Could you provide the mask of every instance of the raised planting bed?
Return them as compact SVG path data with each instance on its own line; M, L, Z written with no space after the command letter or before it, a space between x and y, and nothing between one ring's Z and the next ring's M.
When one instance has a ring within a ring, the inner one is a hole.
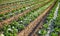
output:
M34 2L34 1L30 1L30 2L24 2L24 3L21 3L21 2L16 3L16 4L15 3L9 6L7 5L6 7L0 9L0 14L7 13L7 12L11 12L12 10L21 9L25 7L26 8L27 7L33 6L34 5L42 2L41 1L39 1L40 2L36 1ZM43 2L43 1L42 1ZM37 3L38 2L38 3Z
M29 32L32 32L33 28L37 25L37 23L41 21L43 18L48 12L52 7L54 4L52 4L49 8L48 7L46 11L45 9L45 12L36 19L34 20L36 21L31 22L25 29L18 34L18 36L27 36L31 33ZM56 1L55 0L55 2L56 2Z
M48 15L44 17L44 19L40 22L38 24L34 29L29 35L30 36L50 36L48 35L50 34L46 35L48 32L49 27L48 29L49 21L51 21L51 19L53 19L54 15L53 15L55 12L56 6L57 8L57 2L56 5L51 9L53 10L50 10L49 14L46 14ZM47 17L51 17L51 18L47 18ZM56 14L55 13L55 15L56 15ZM49 19L49 20L48 21L48 19Z
M57 27L55 29L53 29L53 26L54 26L54 21L55 21L56 15L58 14L56 13L57 11L54 10L59 10L57 9L57 2L56 5L53 7L53 9L50 11L52 13L48 14L48 16L46 16L51 18L46 18L46 20L45 20L44 24L42 25L42 28L40 28L40 30L37 30L37 32L35 34L37 34L37 36L58 36L58 33L56 32L57 30L59 31L59 29ZM53 14L55 14L54 16ZM53 12L53 13L52 12ZM50 15L51 14L51 15ZM49 20L48 20L49 19ZM55 30L55 31L54 31Z
M3 7L5 6L3 5L11 5L13 3L14 4L19 2L24 3L25 2L36 1L36 0L22 0L24 1L19 0L21 1L17 1L9 2L8 3L6 2L4 3L2 2L4 4L0 4L0 7L4 6ZM39 1L44 1L42 0L37 0ZM1 1L0 2L1 3Z
M42 8L41 9L39 8L39 10L35 10L29 13L24 15L24 16L19 17L19 19L17 21L15 20L14 21L10 23L10 25L4 25L3 28L1 30L2 33L1 34L5 35L5 36L17 36L17 33L21 32L21 30L23 30L23 29L26 31L24 28L27 26L29 28L29 25L28 25L30 23L30 25L32 24L33 25L32 23L35 23L35 22L38 23L40 21L39 19L42 19L47 12L47 11L49 11L49 9L51 9L52 6L54 5L52 4L53 2L49 3L48 5L44 6L44 9ZM44 13L43 13L43 10L47 9ZM42 13L44 14L40 16L39 15ZM38 22L36 22L37 20L39 20ZM41 13L40 10L42 10ZM32 27L33 28L31 25L30 28ZM27 33L25 32L25 34ZM21 35L19 34L21 36L22 34ZM32 22L32 21L34 21ZM35 27L35 25L34 26ZM27 28L26 28L28 30ZM23 34L24 35L24 33ZM52 4L52 5L51 4ZM51 6L50 5L51 5ZM49 6L50 6L50 7ZM49 8L48 7L49 7ZM47 9L48 8L48 9ZM39 17L38 16L39 16ZM38 17L38 18L37 17ZM36 19L37 18L37 19ZM35 21L34 20L35 20ZM31 22L31 23L30 23ZM27 25L28 25L28 26ZM31 30L31 29L30 30ZM26 35L25 36L26 36Z
M6 4L18 1L24 2L25 1L29 1L27 0L0 0L0 4Z
M11 17L20 13L24 11L24 9L25 11L27 7L25 8L26 7L23 8L21 10L21 8L17 10L18 9L11 11L13 12L9 12L4 14L0 14L1 17L0 18L2 18L2 20L8 19L8 18L5 17L9 17L10 19L10 15ZM30 7L29 6L29 8L30 8ZM6 19L4 19L4 18L5 18Z
M38 4L39 5L34 6L29 9L27 9L27 10L23 11L23 13L16 15L6 20L4 20L4 21L0 22L0 26L2 26L5 23L8 24L14 20L18 19L19 16L24 16L24 14L28 13L39 8L40 7L46 4L45 4L48 3L48 1L46 3L43 3L43 4ZM37 6L37 7L36 6Z
M0 8L3 8L8 6L12 6L13 3L13 5L17 4L21 4L21 2L24 3L29 2L33 2L31 1L16 1L14 2L7 3L1 4L0 3Z
M20 4L13 4L11 7L11 5L6 8L1 8L3 9L0 10L4 10L5 9L6 12L7 9L12 10L14 9L12 8L17 9L18 5L21 9L23 6L26 7L24 5L29 6L27 5L29 4L26 5L26 2L25 4L18 3ZM4 11L2 11L2 12L3 12Z
M8 5L8 3L5 7L1 7L1 11L2 10L6 8L6 10L9 8L15 8L19 6L25 5L26 6L30 4L30 5L35 3L37 2L31 1L27 1L29 2L24 2L20 3L22 2L15 2L10 4L12 5ZM27 5L27 3L28 3L28 4Z
M36 26L36 27L33 28L32 32L29 32L31 33L27 36L39 36L36 34L37 30L41 29L45 19L46 19L46 15Z
M51 30L54 30L50 33L51 35L52 36L56 35L54 36L60 36L60 4L58 3L59 4L58 9L59 7L57 17L58 18L54 19L53 25L53 29Z

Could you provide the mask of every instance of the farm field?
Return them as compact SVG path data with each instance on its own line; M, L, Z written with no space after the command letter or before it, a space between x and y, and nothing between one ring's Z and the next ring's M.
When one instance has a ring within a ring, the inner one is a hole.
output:
M60 36L60 0L1 0L0 3L0 36Z

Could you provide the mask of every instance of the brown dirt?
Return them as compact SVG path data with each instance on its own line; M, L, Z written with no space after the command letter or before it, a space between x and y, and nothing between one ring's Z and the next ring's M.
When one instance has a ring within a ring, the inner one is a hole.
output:
M38 8L44 5L50 1L47 1L47 2L43 4L39 4L35 6L30 8L30 9L25 10L23 13L19 14L8 19L3 21L4 22L0 22L0 27L4 26L2 25L4 24L6 24L4 23L8 24L14 20L18 19L18 17L23 16L25 14L26 14L31 11L31 9L33 10ZM37 7L36 8L36 6L37 6Z
M35 33L40 29L41 29L45 19L46 19L46 15L42 20L41 23L40 21L38 25L37 23L38 26L35 30L34 32L32 31L33 32L30 36L39 36Z
M10 8L9 10L5 10L1 12L0 13L0 14L4 14L13 10L15 10L21 8L25 6L29 6L29 4L21 5L19 5L15 3L14 2L11 6L11 4L7 6L8 5L4 6L0 6L0 8L8 8L12 6L16 6L16 8ZM35 2L32 4L37 4Z
M50 4L52 5L48 7L44 12L45 13L43 13L37 18L27 26L24 30L20 32L17 36L27 36L31 33L29 32L32 32L33 28L39 23L37 22L41 22L44 17L45 16L46 16L48 12L54 5L56 1L55 0L53 4Z

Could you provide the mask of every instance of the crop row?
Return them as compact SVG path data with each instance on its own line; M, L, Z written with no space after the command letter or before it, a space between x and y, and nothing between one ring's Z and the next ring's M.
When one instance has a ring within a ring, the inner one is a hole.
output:
M39 1L31 1L29 2L25 3L27 2L23 3L19 2L18 3L14 3L14 5L10 5L0 9L0 14L6 12L11 12L13 10L19 9L32 7L32 6L41 2L42 1L37 2Z
M59 18L59 14L60 14L57 7L57 2L56 4L50 12L45 20L45 21L41 29L37 31L39 32L37 32L38 36L40 35L43 36L59 36L59 35L60 31L59 33L60 27L59 29L60 24L57 22L60 21ZM58 15L57 17L57 13L58 11ZM54 15L53 16L53 14L54 14Z
M6 9L5 10L9 9L7 7L11 8L9 7L14 8L16 8L18 5L23 6L21 5L26 5L27 4L28 5L29 4L33 4L34 0L33 2L29 1L28 2L28 4L26 2L25 3L17 2L19 3L14 3L14 5L7 5L3 8L0 9L2 10ZM13 3L12 2L12 4L13 4Z
M37 9L42 6L46 4L47 2L48 4L48 1L44 3L41 5L40 3L39 6L37 5L33 7L30 7L32 8L25 10L27 11L23 11L23 13L16 15L2 22L0 22L0 24L3 23L10 23L10 21L18 19L19 16L22 16L27 13L36 9ZM37 6L37 7L36 8L36 6Z
M28 14L26 14L25 15L18 18L17 22L15 19L13 22L10 23L10 25L5 25L3 26L3 29L1 29L1 31L2 33L1 34L4 34L5 36L16 36L16 34L20 31L23 30L26 26L34 20L35 20L41 13L44 13L42 11L45 10L47 7L50 6L50 4L52 4L52 3L49 3L49 5L44 6L44 8L43 7L36 10L30 12ZM40 12L41 11L41 12Z
M51 11L47 14L48 15L44 17L42 21L37 24L37 25L29 35L30 36L52 36L48 34L47 34L49 29L51 29L49 27L51 19L53 19L54 15L53 15L55 12L56 6L57 8L57 2L56 5L51 9L53 10L49 10ZM56 15L56 14L55 13L55 15ZM48 19L48 17L49 17L49 18Z
M45 13L42 13L42 14L37 17L39 18L37 18L32 22L22 31L20 31L22 32L17 35L20 36L31 36L29 34L31 33L36 26L39 21L41 21L51 8L52 8L56 1L55 0L53 4L49 3L52 4L48 7L47 5L45 6L49 8L46 8L43 12Z
M5 13L7 14L0 14L0 18L1 20L0 21L5 19L9 19L8 18L18 14L24 12L22 11L26 10L25 6L24 8L18 10L14 10L11 12ZM30 7L29 6L29 8L30 8Z
M54 18L53 27L52 31L53 29L52 33L51 31L52 36L56 35L54 36L60 36L60 3L59 6L57 17L55 20Z
M37 26L40 21L41 23L41 19L42 21L45 15L46 16L49 10L53 7L56 2L56 1L48 7L44 12L45 13L42 13L39 17L34 20L36 21L34 21L27 26L29 27L26 27L21 33L20 32L18 36L31 36L31 34L33 34L34 31L36 27L39 27ZM33 36L37 36L35 35L33 35ZM40 25L40 27L41 27L41 26Z
M25 8L23 8L18 10L14 10L11 12L9 12L5 14L0 14L0 21L5 20L13 16L21 13L25 10L27 9ZM30 8L30 7L29 6L29 8Z

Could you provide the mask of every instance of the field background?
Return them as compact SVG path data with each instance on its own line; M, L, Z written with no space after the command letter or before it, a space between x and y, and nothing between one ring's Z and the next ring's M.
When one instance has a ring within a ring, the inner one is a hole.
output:
M10 2L15 2L15 1L22 1L22 0L0 0L0 4L10 3ZM23 1L25 1L23 0Z

